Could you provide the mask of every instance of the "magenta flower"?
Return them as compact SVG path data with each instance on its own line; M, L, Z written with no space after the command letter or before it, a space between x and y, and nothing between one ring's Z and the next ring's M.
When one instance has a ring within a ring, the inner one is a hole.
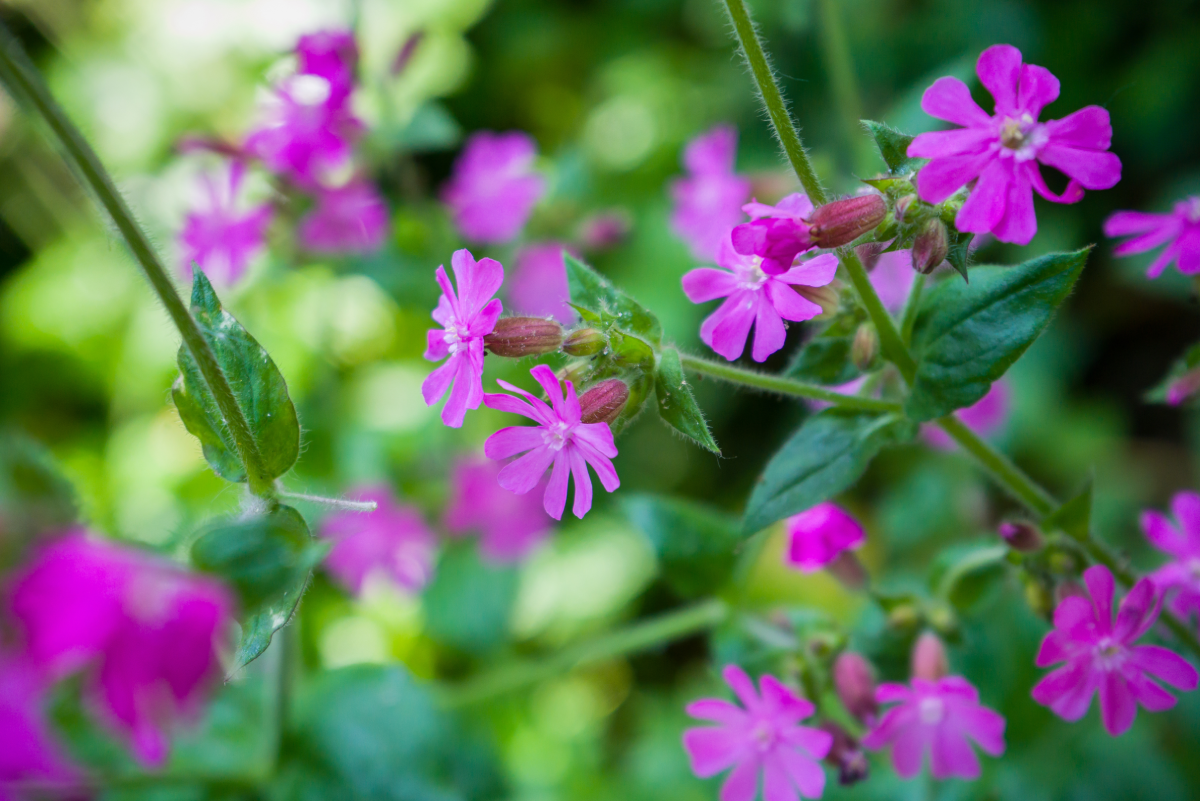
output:
M372 184L365 179L357 178L337 188L316 187L314 191L315 207L299 222L298 235L300 244L310 252L327 254L362 254L376 252L382 245L388 229L389 213L386 203Z
M977 691L966 679L958 676L947 676L934 681L913 677L910 687L893 683L881 684L877 690L876 699L881 704L897 704L884 712L877 725L862 739L861 744L868 749L877 750L892 744L892 763L900 777L910 779L920 773L925 753L929 752L932 777L938 780L955 776L972 780L980 775L980 762L970 744L972 739L984 752L999 757L1005 750L1004 734L1005 720L999 713L980 705Z
M1157 548L1173 557L1174 561L1156 570L1151 577L1158 588L1163 592L1165 601L1171 610L1186 620L1195 615L1200 616L1200 494L1192 492L1180 492L1172 498L1171 508L1178 526L1174 525L1165 515L1153 510L1145 511L1141 517L1141 526L1148 541Z
M444 519L445 528L453 534L461 535L473 530L480 532L480 552L489 562L502 563L518 561L527 555L550 535L553 524L534 493L516 494L501 487L498 482L501 469L495 462L473 457L460 460L455 466L451 478L452 495Z
M1114 580L1108 568L1098 564L1083 572L1090 598L1075 596L1066 597L1054 612L1054 628L1044 639L1036 659L1037 666L1045 667L1061 662L1067 663L1044 677L1032 690L1032 698L1069 722L1079 720L1087 712L1093 695L1099 691L1101 715L1106 730L1114 737L1126 731L1133 724L1139 702L1147 711L1156 712L1174 707L1176 699L1152 678L1181 690L1194 690L1200 677L1190 664L1166 647L1133 644L1152 627L1160 612L1161 596L1151 579L1140 579L1120 603L1115 626L1113 620Z
M1133 236L1115 248L1114 255L1123 256L1151 250L1164 244L1168 244L1147 270L1147 278L1157 278L1171 262L1176 262L1180 272L1185 275L1200 274L1200 196L1192 196L1175 204L1173 211L1168 214L1156 214L1131 211L1123 211L1113 214L1104 223L1104 234L1110 237Z
M353 499L376 502L377 508L371 512L342 511L332 514L321 523L320 536L334 543L324 562L327 571L349 592L360 595L369 579L379 577L407 592L415 593L425 586L432 576L436 539L415 508L397 504L390 490L385 487L374 487L356 491L350 494Z
M205 199L203 206L188 213L179 237L182 254L182 267L184 275L190 278L194 263L216 284L230 286L240 279L250 262L264 247L266 231L272 217L272 208L268 203L246 209L239 196L245 173L245 166L240 160L229 163L227 178L218 181L208 174L202 176Z
M10 606L23 634L27 653L33 663L57 677L82 669L88 671L88 694L104 717L130 737L135 754L146 764L160 765L168 752L167 732L174 719L195 717L213 680L220 674L217 647L231 620L233 601L224 587L213 580L185 572L174 565L133 549L90 539L79 530L43 547L13 584Z
M798 293L792 286L818 287L829 285L837 272L837 258L831 254L824 254L799 264L778 275L764 272L765 261L761 257L742 255L736 251L727 233L717 257L718 268L698 268L690 271L681 278L684 292L693 303L701 303L724 297L724 303L702 323L700 338L720 355L731 361L741 357L752 325L756 328L751 355L759 363L783 347L786 337L785 320L804 321L820 315L823 308Z
M737 135L736 127L721 124L690 141L684 150L683 163L688 175L671 181L669 189L674 205L670 220L672 231L688 244L695 258L706 261L715 259L726 232L742 221L742 206L750 195L750 180L735 174Z
M965 425L977 434L987 437L998 432L1004 425L1011 410L1011 393L1007 381L1003 378L994 382L984 397L971 406L959 410L955 413ZM930 446L943 450L953 450L956 446L954 440L933 423L921 426L921 435Z
M352 32L348 30L326 30L303 36L299 40L295 50L298 62L298 73L320 77L328 83L330 93L329 102L342 105L348 99L353 90L358 59L358 49Z
M562 255L565 245L555 242L532 244L519 250L515 257L515 266L506 292L512 310L521 315L552 317L567 326L575 320L575 312L568 303L570 297L565 264Z
M491 244L500 244L510 241L519 234L546 188L544 179L532 169L537 150L534 140L524 132L493 133L484 130L469 137L461 154L455 163L451 177L442 190L442 198L451 208L455 223L462 236L470 241Z
M572 512L580 519L591 509L593 492L588 466L592 467L605 490L613 493L621 484L610 459L618 454L608 423L582 423L580 406L573 383L565 381L565 399L560 381L547 365L538 365L531 370L531 375L541 386L551 401L551 406L529 393L503 381L498 382L503 388L518 394L520 398L502 394L486 394L483 402L490 408L521 415L534 420L539 425L504 428L489 437L485 444L485 453L490 459L501 460L525 453L501 469L498 478L499 486L518 494L527 493L537 485L547 469L553 467L543 498L543 508L551 517L560 521L565 508L569 474L574 478L575 491Z
M791 269L794 260L801 253L816 246L810 235L810 225L805 220L815 211L811 202L804 193L796 193L783 198L775 207L753 201L743 206L743 210L752 217L752 221L738 225L732 230L731 241L734 252L742 255L761 257L761 270L770 275L780 275Z
M826 776L819 763L829 752L834 740L829 732L798 724L815 712L813 704L797 695L771 675L761 676L758 693L750 677L739 667L731 665L724 668L723 677L743 706L715 698L697 700L686 707L689 716L718 724L688 729L683 736L683 745L688 754L692 770L699 778L708 778L732 767L721 789L720 801L753 801L757 793L760 773L763 780L763 796L766 801L786 801L797 797L818 798L823 794Z
M47 681L38 670L25 659L3 654L0 658L0 799L16 798L6 793L5 784L18 782L59 783L70 782L76 775L54 737L45 716Z
M1109 189L1120 180L1121 164L1117 156L1109 152L1112 132L1108 111L1098 106L1088 106L1060 120L1037 122L1042 109L1059 96L1059 81L1044 67L1022 64L1021 52L1010 45L994 45L983 52L977 63L977 74L996 102L991 117L972 100L968 86L955 77L941 77L923 94L922 107L929 115L964 127L958 129L920 134L908 147L908 156L932 159L915 177L920 198L938 205L972 180L979 179L955 219L959 231L994 234L1001 241L1025 245L1037 232L1032 192L1058 203L1075 203L1083 197L1083 189ZM1057 168L1071 179L1061 196L1050 191L1041 174L1039 164Z
M874 264L869 274L871 282L886 309L893 314L898 314L903 308L911 291L917 272L913 269L911 251L905 249L880 253L874 260Z
M503 282L503 266L489 257L476 261L467 249L460 249L452 255L452 266L460 292L457 296L445 273L443 265L437 268L436 277L443 291L432 317L445 330L428 330L425 358L432 361L447 359L445 363L430 374L421 386L426 405L432 405L449 390L450 394L442 413L442 421L450 427L461 428L467 409L477 409L483 400L482 380L485 336L492 332L502 311L502 301L493 297Z
M815 572L827 566L845 551L859 548L865 541L866 536L861 524L850 514L832 502L825 502L789 518L785 522L788 538L788 548L785 558L788 565L806 573Z

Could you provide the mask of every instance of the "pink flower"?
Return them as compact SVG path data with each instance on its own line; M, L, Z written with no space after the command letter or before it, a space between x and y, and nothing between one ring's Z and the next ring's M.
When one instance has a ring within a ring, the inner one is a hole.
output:
M527 493L536 486L547 469L553 467L543 498L544 510L555 519L560 521L565 508L569 473L574 477L575 492L572 512L580 519L590 510L592 503L592 483L587 469L590 464L605 490L612 493L621 484L610 459L618 455L608 423L582 423L580 406L572 381L565 381L565 400L562 386L552 370L547 365L537 365L530 372L549 397L552 407L529 393L503 381L498 382L503 388L518 394L520 398L502 394L486 394L483 402L490 408L521 415L534 420L539 425L509 427L496 432L485 442L485 453L490 459L501 460L524 453L501 470L498 477L499 486L518 494Z
M352 32L348 30L328 30L306 35L300 38L295 49L298 62L298 73L320 77L328 83L330 90L330 103L341 104L348 99L353 89L358 58L358 49Z
M956 411L958 417L966 426L979 435L987 437L999 431L1006 421L1011 409L1011 394L1007 381L1003 378L993 383L985 396L971 406ZM952 450L956 447L954 440L936 425L926 424L921 427L921 434L928 444L941 450Z
M193 262L215 283L227 286L234 284L242 276L250 262L264 247L266 229L272 218L272 208L268 203L245 209L239 197L246 167L240 160L229 163L228 176L221 182L206 173L202 178L206 198L203 206L188 213L179 237L183 253L182 266L184 275L191 278Z
M1200 273L1200 196L1192 196L1175 204L1173 211L1168 214L1156 214L1132 211L1117 212L1108 218L1104 225L1104 234L1109 237L1134 236L1116 247L1113 253L1118 257L1150 250L1169 242L1147 271L1147 278L1157 278L1173 260L1182 274L1189 275Z
M765 261L759 257L737 253L728 233L718 253L717 263L721 268L699 268L690 271L681 278L684 292L693 303L701 303L724 297L726 301L702 323L700 338L720 355L732 362L742 355L751 326L756 327L751 356L760 363L783 346L786 338L785 320L804 321L820 315L823 308L798 293L792 286L819 287L829 284L837 272L837 258L831 254L824 254L799 264L778 275L764 272Z
M714 260L727 231L742 221L742 207L749 195L751 187L749 180L736 174L734 168L738 133L733 126L722 125L713 128L689 142L684 152L683 163L689 175L671 181L669 190L675 205L670 220L672 231L688 244L694 257L700 260Z
M752 221L738 225L732 230L731 239L734 252L747 256L761 256L761 270L770 275L780 275L791 269L794 260L801 253L815 246L810 235L810 226L806 220L814 211L813 205L804 193L796 193L783 198L775 207L753 201L743 206L743 210L752 217Z
M972 739L984 752L999 757L1005 750L1004 738L1005 720L999 713L980 705L977 691L966 679L958 676L946 676L935 681L919 678L912 679L910 688L900 684L888 683L879 686L876 697L880 704L898 704L885 712L877 725L860 741L865 748L876 750L892 744L892 762L897 773L907 780L921 771L924 754L929 751L932 776L937 779L952 777L975 779L980 775L980 763L970 744Z
M789 801L798 797L819 798L823 793L826 776L818 761L827 755L833 743L833 735L819 729L798 725L800 721L812 715L815 710L812 703L798 696L771 675L761 676L758 693L749 677L741 668L731 665L724 668L723 677L741 702L741 707L726 700L713 698L697 700L686 707L689 716L718 724L688 729L683 736L683 745L688 754L693 772L700 778L707 778L733 767L721 790L720 801L753 801L757 793L760 772L763 778L763 796L766 801Z
M450 390L449 398L442 412L442 421L450 427L461 428L467 409L477 409L483 400L482 379L484 352L484 337L492 332L502 311L502 301L493 297L503 282L503 267L489 257L476 261L467 249L460 249L452 255L452 264L460 294L456 295L441 265L436 269L436 278L444 291L431 317L445 330L428 330L425 358L431 361L448 360L424 380L422 391L426 403L430 406Z
M474 242L497 244L508 242L519 234L545 190L545 180L532 169L537 150L534 139L522 132L495 133L484 131L471 135L455 164L451 178L442 190L442 198L451 208L455 223L463 237Z
M1200 614L1200 494L1192 492L1180 492L1172 498L1171 508L1178 526L1174 525L1166 516L1156 511L1148 510L1142 514L1140 523L1147 540L1158 549L1174 557L1174 561L1156 570L1151 577L1158 588L1163 592L1165 601L1174 612L1185 620Z
M897 314L903 309L911 290L917 274L912 265L911 250L905 249L881 253L874 259L874 265L869 274L871 282L886 309L893 314Z
M992 117L974 102L965 83L953 77L939 78L923 95L922 108L930 115L965 127L958 129L921 134L908 146L908 156L932 159L915 177L920 198L931 204L941 203L970 181L979 179L955 219L958 230L979 233L991 232L1001 241L1027 245L1037 231L1032 192L1054 202L1073 203L1083 198L1083 189L1109 189L1121 179L1121 161L1109 151L1112 131L1107 110L1091 105L1057 121L1037 122L1041 110L1059 96L1059 81L1044 67L1022 64L1021 52L1009 45L996 45L984 51L977 62L977 75L996 101ZM1061 197L1048 190L1038 163L1058 169L1071 179Z
M26 659L10 655L0 655L0 798L8 799L4 785L11 782L70 782L76 775L55 740L45 716L47 681Z
M1061 662L1067 663L1044 677L1032 690L1032 698L1069 722L1079 720L1087 712L1093 695L1099 690L1101 714L1106 730L1115 737L1128 729L1135 719L1138 703L1153 713L1174 707L1175 698L1150 677L1154 677L1179 690L1195 690L1199 674L1186 660L1164 647L1133 644L1150 629L1159 615L1161 596L1151 579L1141 579L1120 603L1115 627L1113 621L1114 580L1108 568L1097 564L1083 573L1090 597L1071 596L1064 599L1054 612L1054 628L1044 639L1035 661L1042 668Z
M331 514L321 524L320 535L334 543L325 560L325 567L348 592L360 594L369 578L379 576L406 591L414 593L423 588L432 576L436 539L415 508L397 504L390 490L385 487L374 487L351 492L352 499L377 502L377 508L371 512L344 511Z
M34 664L57 677L82 669L88 672L88 695L110 722L127 733L137 756L146 764L161 764L168 751L167 731L175 718L197 715L206 691L219 674L217 645L231 621L233 601L224 587L211 579L187 573L172 564L133 549L91 539L78 530L42 548L14 583L10 605L23 633L27 653Z
M465 458L456 463L451 478L452 494L444 520L446 529L453 534L463 534L473 529L481 532L480 549L483 556L492 562L501 563L518 561L535 549L551 532L553 522L545 513L537 497L530 493L519 495L504 489L498 483L501 468L494 462L479 458Z
M566 270L562 255L565 245L555 242L528 245L517 252L512 276L507 289L507 294L512 310L522 315L551 317L568 326L575 319L575 311L568 305L569 291Z
M847 512L831 502L824 502L806 511L788 518L785 524L788 536L788 550L785 558L788 565L806 573L818 571L833 561L844 551L858 548L865 542L866 536L861 524Z
M304 248L315 253L335 254L350 253L369 253L377 251L382 245L388 229L389 215L386 203L372 184L365 179L357 178L337 188L316 187L314 191L315 206L299 223L298 235L300 243Z

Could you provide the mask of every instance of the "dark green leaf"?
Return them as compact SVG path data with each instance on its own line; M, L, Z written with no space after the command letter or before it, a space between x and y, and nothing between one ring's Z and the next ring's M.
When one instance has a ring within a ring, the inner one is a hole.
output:
M949 229L949 248L946 259L951 265L964 279L969 280L968 271L968 266L970 258L970 244L975 235L968 232L959 232Z
M785 371L786 376L827 386L835 386L847 383L864 374L851 360L851 351L855 333L861 321L857 313L838 314L831 322L805 342Z
M898 415L851 412L834 408L825 410L809 418L772 458L754 488L747 506L743 527L744 532L753 533L781 519L808 509L847 489L857 481L876 454L885 446L908 441L916 434L916 426Z
M1008 548L1001 544L953 546L939 554L930 579L931 586L935 587L937 595L961 611L965 611L977 607L998 588L1006 573Z
M702 447L719 455L720 449L713 438L703 414L696 402L685 377L678 353L674 348L666 348L661 351L655 384L659 413L664 421Z
M614 325L626 332L642 337L656 347L662 340L662 330L659 321L653 314L588 266L564 251L563 257L566 265L571 302L575 305L593 311L609 324Z
M621 506L630 523L643 532L655 549L664 578L674 591L684 598L706 597L725 584L732 572L735 563L734 556L744 541L738 520L712 507L685 500L668 498L647 494L621 496Z
M438 641L472 653L482 653L493 649L507 640L509 630L508 623L517 589L518 573L514 567L488 564L481 560L474 542L459 542L448 547L439 560L433 581L426 590L423 599L426 625L431 637Z
M986 394L992 382L1001 377L1039 335L1071 291L1084 266L1090 247L1075 252L1048 254L1014 267L986 267L973 269L971 284L945 280L923 296L914 329L913 351L919 366L905 410L913 420L928 421L974 404Z
M195 269L194 274L191 311L225 375L256 442L269 478L277 478L289 470L298 458L300 431L295 409L281 373L264 349L222 306L212 286L201 270ZM176 407L187 430L200 439L206 459L217 474L231 482L245 482L247 477L234 443L218 407L195 361L186 346L181 346L177 357L181 373L172 390Z
M880 154L888 168L889 173L896 176L912 173L926 162L922 159L908 158L907 150L914 137L903 133L885 124L863 119L862 124L874 138Z
M1090 478L1082 490L1044 518L1040 526L1047 531L1059 530L1076 539L1082 540L1087 539L1090 534L1093 491L1093 483Z
M1157 385L1146 393L1144 398L1147 402L1177 405L1185 401L1192 406L1200 396L1197 391L1200 387L1200 350L1200 343L1192 346L1173 364L1166 377ZM1180 396L1173 399L1172 394Z

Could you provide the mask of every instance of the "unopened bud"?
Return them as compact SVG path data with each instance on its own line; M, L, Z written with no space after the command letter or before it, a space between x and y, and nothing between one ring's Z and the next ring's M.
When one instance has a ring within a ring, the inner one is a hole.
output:
M607 346L607 339L599 330L592 328L585 328L574 331L567 335L562 344L562 350L570 355L580 357L593 356L603 351Z
M531 317L511 317L498 320L493 331L483 338L486 349L499 356L513 358L550 353L559 350L563 341L563 330L560 324L550 319Z
M850 356L853 363L859 370L866 371L875 360L879 352L879 338L874 326L868 322L864 322L857 329L852 342Z
M878 705L875 698L876 687L874 673L868 661L858 653L846 651L837 657L833 665L833 678L838 697L849 712L860 721L869 726L873 725L878 713Z
M610 379L601 382L588 390L579 399L581 410L581 422L586 424L593 423L610 423L618 417L626 405L630 394L628 385L619 379Z
M1189 371L1168 385L1166 395L1166 402L1172 406L1177 406L1194 395L1200 388L1200 367Z
M864 567L852 551L848 550L843 550L831 561L825 565L825 570L832 574L847 588L855 591L860 590L867 586L869 577Z
M949 668L944 646L937 635L927 631L921 634L914 646L912 656L911 673L914 678L920 678L931 682L939 680L948 674Z
M916 199L916 194L905 195L896 200L894 207L894 216L897 221L903 222L909 208Z
M1001 523L998 530L1000 535L1010 547L1017 551L1026 552L1036 551L1044 546L1044 538L1039 530L1031 524L1026 522L1006 522Z
M880 242L867 242L856 247L855 250L865 269L869 272L875 269L878 260L884 250L886 243Z
M869 774L869 763L859 742L840 726L832 721L823 721L819 728L833 736L833 742L824 760L838 769L839 784L846 786L865 780Z
M913 269L922 274L929 274L946 259L949 251L948 231L945 223L938 219L930 219L922 227L914 240L911 252Z
M840 307L840 296L838 290L839 285L836 281L821 287L794 286L793 289L799 294L806 299L822 308L822 312L818 319L836 314Z
M570 381L577 387L582 385L586 382L592 371L593 367L589 361L578 361L569 364L565 367L559 370L556 375L560 383Z
M579 229L580 244L587 250L606 250L621 244L629 234L632 226L629 214L623 210L617 209L596 214L584 220Z
M809 236L812 242L821 248L833 248L847 244L879 225L887 214L886 204L880 195L869 194L830 202L818 208L807 221L810 227Z

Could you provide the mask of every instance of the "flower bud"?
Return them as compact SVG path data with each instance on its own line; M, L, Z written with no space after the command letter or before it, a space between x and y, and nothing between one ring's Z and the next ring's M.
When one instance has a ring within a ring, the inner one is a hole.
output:
M851 345L851 361L859 370L866 371L875 360L879 351L879 338L874 326L868 322L864 322L857 329Z
M1051 618L1054 607L1053 595L1044 581L1029 575L1024 584L1024 593L1026 602L1035 613L1047 619Z
M897 221L903 222L906 214L908 210L917 197L914 193L900 197L896 201L894 207L894 216Z
M579 229L579 241L581 246L590 250L606 250L620 245L628 236L632 226L629 214L622 209L616 209L593 215L582 222Z
M1191 397L1200 389L1200 367L1189 371L1168 385L1166 395L1166 402L1172 406L1178 406Z
M848 589L854 591L861 590L867 586L869 577L864 567L851 550L843 550L831 561L825 565L825 569L833 575Z
M1023 552L1030 552L1038 550L1044 545L1044 539L1040 531L1030 523L1024 522L1006 522L1001 523L999 527L999 534L1012 549Z
M592 356L602 352L607 346L607 339L599 330L592 328L583 328L568 334L562 344L562 350L570 355L580 357Z
M417 30L408 37L401 47L394 58L390 68L391 75L394 77L400 75L408 65L417 49L426 36L424 30Z
M947 675L949 670L948 662L944 647L937 635L927 631L921 634L914 646L912 654L911 673L914 678L920 678L929 681L937 681Z
M838 769L839 784L846 786L854 784L867 778L869 774L869 764L862 747L847 731L836 723L827 720L821 723L819 728L832 735L833 739L830 749L824 760Z
M879 225L887 214L886 204L880 195L869 194L830 202L818 208L808 219L810 240L819 248L833 248L847 244Z
M618 417L626 405L630 394L628 385L619 379L611 379L600 382L585 392L579 400L582 413L581 423L610 423Z
M890 627L897 630L911 629L917 625L921 618L921 614L919 609L913 605L908 603L903 603L890 610L888 614L887 622Z
M911 252L913 269L922 274L929 274L946 259L949 249L948 232L945 223L938 219L930 219L922 227L914 240Z
M822 308L822 312L818 319L836 314L840 307L840 296L838 290L839 283L835 281L830 284L819 287L796 286L792 287L796 292L806 299Z
M557 372L556 376L560 382L570 381L577 387L583 385L589 377L592 371L592 364L588 361L577 361L569 364Z
M519 358L526 356L550 353L559 350L563 341L563 330L560 324L550 319L531 317L511 317L498 320L493 331L484 337L484 345L490 352L502 357Z
M851 651L845 651L837 657L833 665L833 678L838 697L849 712L860 721L869 726L873 725L878 713L878 705L875 698L875 680L873 670L865 658L859 654Z

